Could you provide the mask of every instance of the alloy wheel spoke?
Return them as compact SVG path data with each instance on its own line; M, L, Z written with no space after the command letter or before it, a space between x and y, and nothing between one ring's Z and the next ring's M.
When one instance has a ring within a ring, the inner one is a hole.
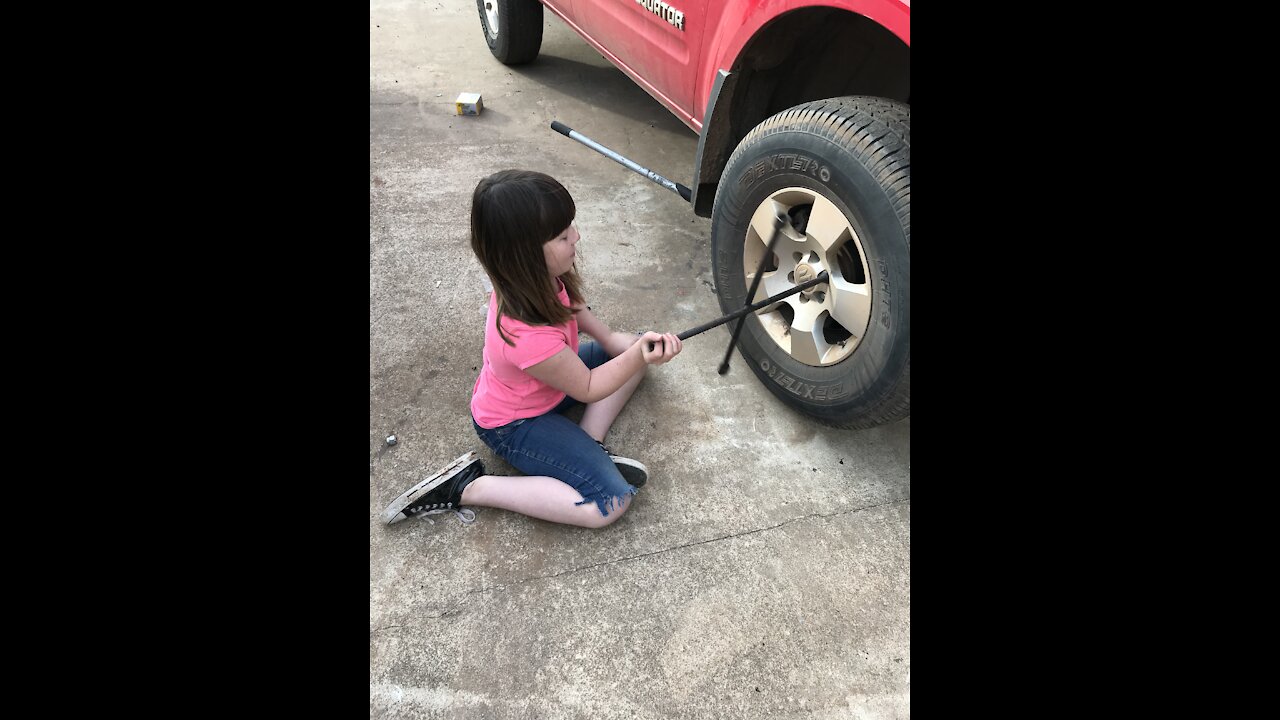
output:
M831 277L830 288L827 300L832 318L857 338L862 336L870 318L871 308L870 285L850 283L841 278Z
M768 200L760 205L756 210L751 219L750 226L755 233L760 244L767 247L773 229L774 217L779 214L786 215L787 207L781 203L773 200ZM787 226L785 224L781 232L785 235ZM780 245L787 237L779 238ZM748 242L750 242L750 234L748 234Z
M830 346L825 340L822 333L822 324L819 318L822 309L821 304L812 301L807 303L797 303L793 306L796 310L790 329L791 348L790 353L798 361L811 365L820 365Z
M815 243L821 255L825 258L833 256L833 249L837 249L851 234L848 221L836 206L824 197L816 194L805 231L811 243Z

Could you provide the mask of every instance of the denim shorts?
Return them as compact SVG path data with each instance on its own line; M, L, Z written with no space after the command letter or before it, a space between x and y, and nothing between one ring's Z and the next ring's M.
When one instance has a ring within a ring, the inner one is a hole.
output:
M635 495L639 490L626 482L608 455L595 440L578 425L563 415L565 411L581 403L567 395L561 403L543 415L519 420L491 429L482 428L472 419L477 435L494 452L526 475L553 477L573 487L584 499L575 505L595 502L602 516L609 516L609 510L619 505L627 495ZM610 359L601 346L594 342L580 344L578 355L589 369L595 369Z

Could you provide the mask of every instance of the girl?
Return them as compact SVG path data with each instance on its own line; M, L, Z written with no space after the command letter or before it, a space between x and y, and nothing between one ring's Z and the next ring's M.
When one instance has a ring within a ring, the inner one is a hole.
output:
M483 366L472 391L472 424L483 443L527 476L510 477L487 475L475 452L469 452L400 496L382 514L388 524L416 516L455 511L464 522L473 522L474 512L458 510L463 505L502 508L549 521L593 528L609 525L629 509L631 498L648 478L643 463L611 454L601 441L643 377L647 366L665 363L680 353L683 343L673 334L647 332L640 336L612 331L586 307L574 261L579 234L573 223L577 208L566 189L553 178L535 171L506 170L482 179L472 194L471 246L493 285L486 322ZM581 423L576 425L561 413L583 402L586 406ZM579 346L579 330L596 340Z

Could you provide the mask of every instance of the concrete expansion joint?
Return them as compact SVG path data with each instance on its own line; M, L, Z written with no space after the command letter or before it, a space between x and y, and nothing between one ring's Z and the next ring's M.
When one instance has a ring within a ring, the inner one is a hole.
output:
M424 614L416 616L424 620L434 620L459 614L461 611L461 604L453 607L436 614ZM370 631L371 636L384 631L412 627L415 623L409 624L400 624L384 626Z
M910 502L910 496L874 505L854 508L831 513L813 513L793 518L775 525L662 549L651 552L595 563L581 567L568 569L558 573L530 577L511 583L489 586L465 592L462 600L449 609L435 615L422 615L422 619L437 619L460 612L467 599L477 595L498 591L505 591L511 588L542 580L558 578L609 565L632 561L667 553L765 532L789 525L817 518L828 519L900 504ZM371 635L381 631L405 626L393 625L371 631Z

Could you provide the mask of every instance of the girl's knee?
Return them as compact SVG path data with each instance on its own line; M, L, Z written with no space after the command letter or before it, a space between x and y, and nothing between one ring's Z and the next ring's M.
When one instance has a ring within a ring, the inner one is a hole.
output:
M601 513L599 506L595 506L595 513L588 526L596 529L605 527L615 522L629 509L633 495L628 495L612 506L607 516Z

